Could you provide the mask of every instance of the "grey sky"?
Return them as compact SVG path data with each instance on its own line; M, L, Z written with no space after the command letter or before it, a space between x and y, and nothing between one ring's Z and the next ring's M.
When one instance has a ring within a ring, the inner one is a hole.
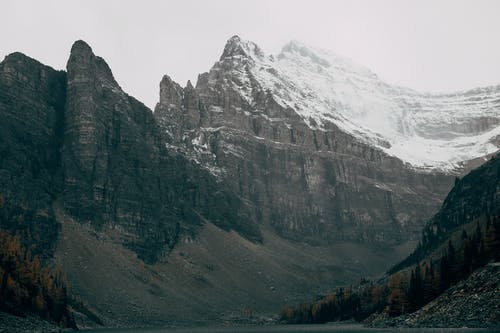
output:
M220 56L226 40L235 34L258 43L267 53L276 53L288 41L295 39L342 54L368 67L387 81L424 91L450 91L500 83L500 1L491 0L459 1L416 0L356 1L298 1L284 0L240 1L236 0L202 1L118 1L91 0L73 1L36 1L8 0L1 3L2 16L0 22L0 58L14 51L20 51L58 69L65 67L71 45L75 39L83 39L91 45L95 52L108 62L117 80L126 91L152 108L157 103L159 82L163 74L167 74L184 86L189 78L195 83L198 74L207 71Z

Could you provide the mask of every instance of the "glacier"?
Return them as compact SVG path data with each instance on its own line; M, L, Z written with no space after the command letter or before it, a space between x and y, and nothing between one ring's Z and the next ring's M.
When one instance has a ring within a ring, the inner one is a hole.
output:
M278 55L267 55L254 43L235 36L230 39L220 60L214 67L230 64L232 80L227 83L240 92L250 106L255 104L254 98L256 91L270 93L278 104L296 112L310 128L324 130L329 122L360 140L378 148L420 170L451 172L458 170L468 161L494 153L499 150L500 127L500 85L444 94L421 93L411 89L386 83L369 69L354 62L347 58L326 50L309 46L297 41L293 41L284 46Z

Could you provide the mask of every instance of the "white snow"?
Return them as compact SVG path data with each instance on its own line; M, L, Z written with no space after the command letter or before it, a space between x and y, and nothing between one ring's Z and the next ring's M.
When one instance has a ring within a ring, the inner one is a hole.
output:
M223 111L221 107L217 106L209 106L209 111L211 112L218 113L222 113Z
M499 148L491 142L500 132L500 86L483 88L449 94L423 94L410 89L386 84L368 69L331 52L306 46L296 41L287 44L278 56L266 56L259 47L252 42L237 40L233 47L238 47L238 54L228 55L213 67L231 69L231 80L226 84L231 84L251 106L255 103L252 96L255 89L271 92L278 104L295 110L311 128L323 130L328 122L333 123L346 132L399 158L417 168L428 170L437 169L449 172L459 167L462 162L496 152Z

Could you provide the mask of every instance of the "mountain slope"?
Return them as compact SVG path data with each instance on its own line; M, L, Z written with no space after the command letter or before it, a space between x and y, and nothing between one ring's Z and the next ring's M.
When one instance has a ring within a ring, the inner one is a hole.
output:
M429 222L424 229L422 242L410 256L390 270L392 277L411 274L406 292L410 304L415 303L411 311L401 311L401 316L394 318L379 316L374 318L372 325L378 326L445 327L500 327L498 307L498 289L500 241L500 157L498 154L482 166L474 170L457 182L445 200L441 209Z
M461 180L457 181L439 212L429 221L425 230L434 232L434 237L431 242L426 232L421 244L414 253L376 281L365 281L327 293L322 297L295 307L285 306L282 312L282 319L292 323L316 323L352 319L366 322L369 326L382 327L392 326L419 327L500 327L500 319L498 312L498 276L500 245L500 213L498 199L500 179L499 175L500 155L496 155L487 163L471 172ZM448 217L453 217L450 225Z
M500 155L497 154L480 167L472 171L461 179L457 179L456 183L445 199L442 206L435 216L427 223L422 232L422 241L414 252L405 260L394 267L391 271L396 271L423 259L431 255L450 238L452 234L465 225L476 222L486 223L486 217L492 217L500 215Z
M407 315L389 319L387 318L379 318L369 324L372 326L429 327L454 327L458 328L469 327L479 327L498 328L500 325L500 265L497 261L496 263L491 263L473 272L470 276L451 287L441 295L415 312Z
M280 238L268 230L262 230L263 243L252 243L233 231L227 232L208 222L204 224L193 239L179 242L169 254L153 265L145 265L129 250L122 246L113 229L105 229L97 233L89 226L80 224L56 208L62 229L54 259L65 269L76 294L108 326L130 327L161 326L168 324L178 324L193 325L193 323L218 324L222 322L274 316L285 302L296 303L312 294L321 294L335 287L371 274L381 274L386 263L398 261L409 250L396 248L389 251L374 245L364 245L342 242L329 246L313 246Z

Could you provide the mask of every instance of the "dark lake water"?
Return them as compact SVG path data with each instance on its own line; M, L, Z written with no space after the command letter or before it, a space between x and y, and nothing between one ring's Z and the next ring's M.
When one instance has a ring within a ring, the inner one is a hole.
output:
M185 328L168 328L146 329L113 329L93 330L85 331L85 333L187 333L191 332L196 333L228 333L232 332L251 333L322 333L329 332L334 333L338 332L353 333L394 333L398 332L417 333L448 333L457 332L459 333L500 332L500 330L489 329L449 328L414 328L410 329L406 328L366 328L359 325L345 325L328 324L324 325L284 325L262 326L245 326L223 327L207 327Z

